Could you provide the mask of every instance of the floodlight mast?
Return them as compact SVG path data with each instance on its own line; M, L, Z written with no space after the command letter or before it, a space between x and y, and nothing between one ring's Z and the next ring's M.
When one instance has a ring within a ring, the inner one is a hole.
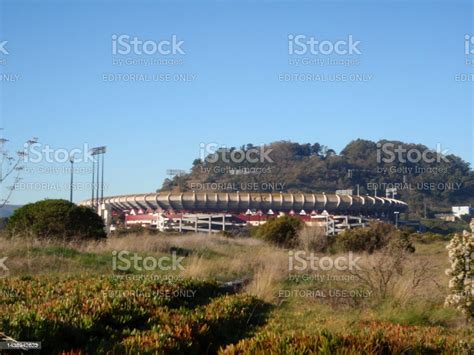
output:
M95 195L94 192L95 172L95 158L93 158L92 161L92 182L91 186L92 190L91 202L91 206L93 209L95 205L94 203L94 199Z
M102 154L102 174L101 178L102 182L101 187L101 203L103 203L104 193L104 157L105 155L106 154ZM105 149L104 152L105 153Z
M72 155L70 158L71 167L70 182L70 201L72 204L73 200L73 182L74 164L74 158Z
M106 146L101 146L90 149L90 153L93 157L92 162L92 195L91 204L92 208L99 212L101 204L103 200L104 180L104 155L106 152ZM102 164L100 163L102 159ZM96 183L96 188L94 187Z
M100 155L97 159L96 169L97 167L96 178L97 182L96 187L96 198L97 210L98 212L100 208L99 193L100 188L99 181L100 177L99 173L100 165Z

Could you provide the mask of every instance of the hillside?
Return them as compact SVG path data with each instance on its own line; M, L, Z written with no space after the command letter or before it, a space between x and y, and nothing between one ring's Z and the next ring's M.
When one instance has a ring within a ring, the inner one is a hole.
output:
M376 189L379 196L385 195L386 188L396 187L398 191L397 197L409 203L411 213L430 216L434 213L448 211L452 205L474 203L474 173L467 162L453 154L442 155L440 150L436 152L421 144L410 144L402 142L385 140L377 142L359 139L351 142L339 153L318 143L310 144L303 144L286 141L274 142L264 147L255 146L248 144L239 148L230 148L215 150L206 156L195 160L189 173L180 175L164 181L161 190L222 192L239 191L251 191L270 192L274 191L295 192L333 192L339 189L353 189L355 194L358 187L360 193L374 195Z

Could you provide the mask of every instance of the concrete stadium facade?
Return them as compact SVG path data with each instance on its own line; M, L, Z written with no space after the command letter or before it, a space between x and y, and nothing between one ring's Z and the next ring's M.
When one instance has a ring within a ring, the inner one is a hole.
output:
M326 211L330 213L341 213L361 215L375 215L383 213L404 212L408 207L405 202L395 199L386 197L345 195L318 193L313 194L297 193L238 193L186 192L181 193L171 192L161 192L157 193L151 193L124 195L105 197L100 203L102 208L120 211L135 209L149 209L165 211L184 211L192 213L214 213L218 212L231 213L239 213L249 210L256 210L265 212L271 210L276 213L293 211L297 213L302 210L307 211ZM81 204L90 206L93 204L91 199L81 202Z

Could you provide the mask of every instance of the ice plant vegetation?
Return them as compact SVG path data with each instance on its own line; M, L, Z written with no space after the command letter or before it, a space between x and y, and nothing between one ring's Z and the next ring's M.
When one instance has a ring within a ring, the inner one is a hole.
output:
M446 270L448 276L451 276L449 283L450 294L446 297L445 305L454 307L462 311L466 316L468 321L472 321L474 314L474 306L473 302L474 294L473 284L474 278L473 266L474 244L474 233L465 232L462 234L456 234L447 247L451 264L451 268Z

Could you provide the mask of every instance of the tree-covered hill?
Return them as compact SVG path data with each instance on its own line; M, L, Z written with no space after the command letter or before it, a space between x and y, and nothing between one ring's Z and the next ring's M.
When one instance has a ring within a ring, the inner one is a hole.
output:
M421 215L450 210L451 205L470 204L474 203L474 173L467 162L452 154L445 155L441 154L441 148L437 151L420 144L409 144L401 142L384 140L377 142L359 139L349 143L339 154L325 146L318 143L310 144L301 144L288 141L280 141L261 147L248 144L239 148L231 148L219 149L208 155L194 161L190 173L180 175L164 181L161 190L225 192L238 191L253 192L257 191L268 192L278 190L286 192L333 192L338 189L353 189L355 194L358 187L361 194L367 194L385 196L386 188L396 187L399 193L396 197L409 203L411 212Z

